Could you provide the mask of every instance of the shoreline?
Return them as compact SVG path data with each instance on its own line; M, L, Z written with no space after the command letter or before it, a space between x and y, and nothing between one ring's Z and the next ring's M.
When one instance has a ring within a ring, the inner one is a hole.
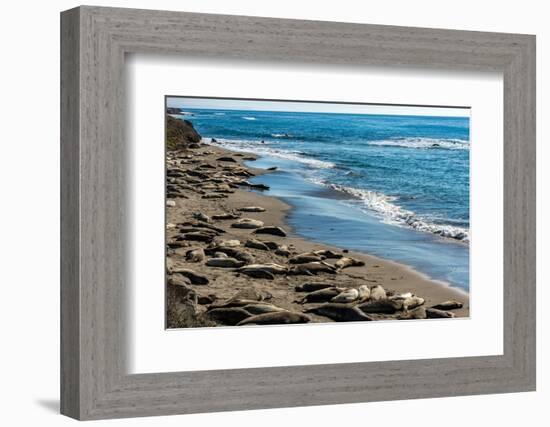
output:
M220 186L197 182L178 187L179 193L167 190L168 205L166 215L167 226L166 235L169 248L167 249L168 283L174 284L174 271L184 267L209 278L209 284L200 286L186 285L197 297L198 304L182 304L188 309L192 305L193 316L202 317L214 306L222 301L228 301L238 293L256 293L269 298L269 303L289 311L302 313L316 304L298 303L306 294L295 291L295 286L308 282L329 282L341 288L357 288L362 285L383 287L390 296L410 292L426 300L422 306L427 307L446 301L453 300L463 304L462 308L451 310L455 317L469 317L469 293L443 282L435 280L407 265L365 253L310 240L297 235L287 221L291 206L276 196L266 195L250 189L227 187L219 198L204 198L206 192ZM255 235L251 229L235 228L231 226L238 218L216 220L210 223L221 231L213 242L239 240L238 248L251 253L255 263L274 263L287 266L289 256L316 251L325 250L342 253L359 261L365 265L345 268L337 274L321 274L313 276L291 275L277 276L272 280L249 277L232 269L207 266L202 262L192 263L185 260L185 253L195 248L208 248L208 244L191 241L177 242L181 224L194 222L193 213L200 212L208 217L237 211L246 206L262 206L265 212L242 212L240 217L262 222L267 226L281 227L287 232L287 236ZM270 173L270 171L249 166L255 154L233 151L203 142L195 149L167 153L167 168L200 168L206 174L239 168L249 172L254 176ZM292 254L285 257L277 255L272 252L245 247L244 242L251 238L286 246ZM312 322L332 322L329 317L309 313ZM169 327L178 327L172 318L169 300L167 322ZM400 314L374 317L378 320L397 319ZM174 298L174 286L168 286L168 299ZM195 326L225 326L211 321ZM182 306L181 302L172 308L181 313ZM232 161L219 161L224 157L231 157ZM176 178L171 184L169 174L169 188L170 184L177 186Z

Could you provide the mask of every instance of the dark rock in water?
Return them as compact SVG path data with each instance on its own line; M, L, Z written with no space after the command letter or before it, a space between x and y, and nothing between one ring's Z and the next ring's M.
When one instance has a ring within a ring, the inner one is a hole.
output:
M249 187L254 189L263 190L268 190L271 188L267 185L263 184L255 184L251 183L250 185L249 183Z
M273 167L269 167L265 170L271 171L273 171L277 170L277 167L276 166L271 166Z
M284 324L303 323L307 323L311 321L310 317L302 313L298 313L286 311L281 311L277 312L274 312L255 315L243 320L236 325L241 326L251 324L261 325L276 324Z
M285 237L287 236L287 234L281 227L271 226L267 226L265 227L261 227L255 230L254 233L259 234L267 234Z
M309 282L299 285L295 286L295 291L298 292L312 292L317 291L323 289L336 287L334 286L336 285L329 283Z
M239 307L230 307L226 308L216 308L207 312L208 317L213 320L220 323L227 325L233 326L238 324L238 323L251 316L251 314L245 310Z
M215 138L211 138L211 142L213 143L217 143L218 142Z
M176 150L188 148L192 148L190 145L199 143L201 141L201 137L195 129L190 121L177 119L167 115L166 118L166 146L168 150Z
M442 310L448 310L459 309L463 307L463 303L456 301L449 300L451 301L445 301L441 303L432 306L432 308Z
M258 159L255 157L249 156L245 156L247 157L243 157L243 160L248 161L254 161Z
M425 310L428 318L454 318L455 314L451 312L437 309L433 308L428 308Z
M333 303L323 304L323 305L306 310L306 312L312 312L319 315L327 317L337 322L354 321L370 321L374 319L364 313L356 307L348 304Z
M433 147L441 147L441 145L437 143L434 143L430 146Z
M237 162L233 157L227 156L223 156L216 159L218 161L226 162L237 163Z

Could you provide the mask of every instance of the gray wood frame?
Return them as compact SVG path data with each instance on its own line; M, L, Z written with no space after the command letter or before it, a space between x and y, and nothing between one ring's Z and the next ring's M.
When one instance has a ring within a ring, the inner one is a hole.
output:
M61 166L61 412L78 420L284 407L535 390L535 36L476 32L172 12L92 7L84 6L61 13ZM196 57L282 61L325 64L413 66L457 70L490 70L504 73L504 355L494 356L210 371L129 375L125 372L125 342L124 305L126 268L125 249L125 210L124 67L125 53L164 53Z

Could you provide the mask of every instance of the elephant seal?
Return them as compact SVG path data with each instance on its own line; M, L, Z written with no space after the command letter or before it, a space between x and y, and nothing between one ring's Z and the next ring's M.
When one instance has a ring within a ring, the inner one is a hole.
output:
M193 213L193 215L194 218L200 221L206 222L210 222L212 220L207 215L201 212L197 212Z
M265 264L252 264L241 267L238 271L246 274L251 271L256 270L262 270L267 271L272 274L285 274L288 272L287 268L281 265L273 263L267 263Z
M267 227L263 227L257 228L254 232L254 233L259 234L267 234L279 236L284 237L286 237L287 233L281 227L271 226L265 226Z
M270 250L268 246L264 243L258 240L254 239L250 239L245 242L245 247L247 247L260 250L268 251Z
M426 313L428 318L454 318L455 314L451 312L438 309L431 307L433 308L428 308L426 309Z
M197 249L188 250L185 254L186 260L189 262L202 262L205 258L205 254L203 248L199 248Z
M275 275L268 271L260 268L254 268L256 269L251 269L244 271L241 272L249 277L261 279L273 280L275 279Z
M306 294L300 301L296 301L302 304L308 303L312 303L327 302L338 295L344 289L335 287L328 288L322 289Z
M287 257L291 255L291 253L287 246L285 245L279 245L275 251L275 254L281 256Z
M418 307L416 309L402 313L397 318L400 320L413 320L426 319L427 317L427 310L423 307Z
M238 209L238 210L242 212L265 212L266 210L265 208L258 206L247 206L249 207L245 207Z
M323 256L327 259L338 259L343 257L343 255L341 254L339 254L330 250L318 250L313 252L318 255Z
M378 285L376 285L370 289L370 299L374 301L382 300L387 298L387 295L385 290L382 286Z
M348 303L358 301L362 301L368 299L370 295L370 290L367 285L362 285L358 288L350 288L345 290L339 294L330 301L340 303Z
M277 250L280 246L277 242L271 241L261 241L271 250Z
M209 283L209 279L205 276L188 269L179 267L174 267L170 270L175 274L177 273L186 277L190 280L192 284L197 285L206 285Z
M234 248L240 246L241 242L239 240L235 239L230 239L232 240L224 240L219 243L219 246L230 248Z
M459 309L463 307L463 304L460 302L452 300L448 301L445 301L441 303L432 306L432 308L442 310L448 310Z
M350 257L342 257L334 264L337 269L341 270L348 267L355 266L364 266L365 264L364 262Z
M299 285L295 286L295 291L298 292L310 292L317 291L323 289L335 287L335 285L330 283L325 283L309 282Z
M238 219L240 216L236 214L230 213L224 213L220 214L212 215L211 219L212 218L214 220L229 220Z
M230 225L234 228L249 229L260 229L265 224L261 221L248 218L241 218L236 222Z
M211 267L230 268L238 268L243 266L244 265L244 261L239 261L233 258L227 257L225 258L213 258L209 259L206 263L206 265Z
M371 321L373 318L364 313L356 307L348 304L334 303L328 303L306 310L306 312L311 312L331 319L338 322L355 321Z
M294 264L303 264L313 262L319 262L323 260L324 259L320 256L315 254L299 254L289 259L289 263Z
M244 310L248 311L251 315L255 315L273 312L284 311L288 311L284 309L271 304L264 303L258 302L260 303L254 303L248 304L242 307Z
M261 325L284 324L306 323L310 322L311 318L303 313L299 313L287 311L280 311L278 312L274 312L261 314L252 316L245 319L239 322L236 326L252 325L250 324Z
M415 296L410 293L404 293L406 294L401 294L389 297L388 300L395 304L395 308L406 311L410 309L413 309L420 306L424 304L425 300L423 298Z
M249 264L254 262L254 258L249 253L245 251L241 251L232 247L222 246L218 245L205 249L205 253L208 255L213 255L217 252L222 252L226 254L231 257Z
M359 304L357 307L366 313L374 313L393 314L402 308L402 303L397 301L392 301L387 299L379 300L372 300Z
M251 317L250 313L242 308L236 307L229 307L225 308L216 308L211 310L207 312L207 316L211 319L219 323L232 326L236 325L247 318Z
M321 261L322 262L311 262L303 264L299 264L294 267L290 270L290 273L296 275L315 275L321 273L336 274L335 268L329 264L325 263Z

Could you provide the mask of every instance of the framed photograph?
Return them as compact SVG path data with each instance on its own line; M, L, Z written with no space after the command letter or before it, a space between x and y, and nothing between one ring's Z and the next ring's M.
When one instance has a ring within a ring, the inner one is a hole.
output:
M61 161L62 167L61 412L78 420L283 407L535 390L535 36L82 6L61 14Z

